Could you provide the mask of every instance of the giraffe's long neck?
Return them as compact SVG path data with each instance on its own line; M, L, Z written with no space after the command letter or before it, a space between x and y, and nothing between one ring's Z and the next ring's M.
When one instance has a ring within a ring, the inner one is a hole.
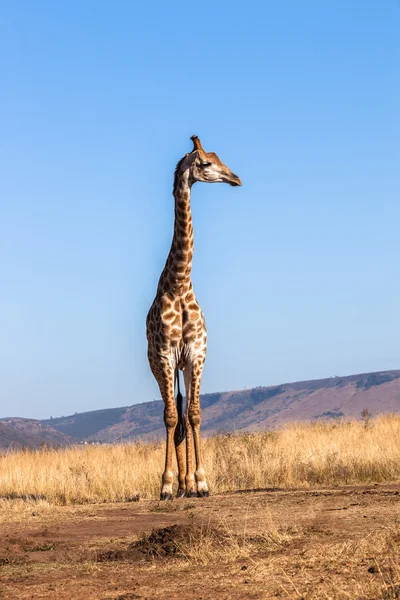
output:
M190 204L191 188L191 184L189 180L189 170L185 170L176 177L174 188L175 208L175 214L174 233L171 247L164 270L161 276L159 287L161 286L163 292L168 291L175 296L184 293L190 286L194 242L191 209Z

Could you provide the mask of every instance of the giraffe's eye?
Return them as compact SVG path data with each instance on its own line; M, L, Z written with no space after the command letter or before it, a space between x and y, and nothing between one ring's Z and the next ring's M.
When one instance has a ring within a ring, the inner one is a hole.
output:
M211 164L211 162L202 162L201 165L202 168L205 168L210 166Z

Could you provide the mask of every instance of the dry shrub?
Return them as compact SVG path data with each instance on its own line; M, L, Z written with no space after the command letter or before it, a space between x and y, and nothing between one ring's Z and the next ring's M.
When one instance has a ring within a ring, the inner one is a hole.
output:
M96 553L96 562L103 562L125 560L130 561L179 558L197 562L198 557L203 563L208 560L210 553L214 556L221 553L217 551L222 547L225 553L228 547L228 537L226 533L221 527L213 525L209 522L195 522L191 519L188 524L176 524L166 527L155 529L150 533L145 533L137 540L131 543L125 548L103 550Z
M367 429L362 422L346 421L295 423L276 431L222 435L203 439L204 456L210 489L215 493L235 490L273 487L286 488L291 487L394 482L400 480L400 415L386 415L371 420ZM76 503L133 501L139 498L157 498L164 464L164 445L136 442L128 445L80 446L63 449L41 449L34 451L11 452L0 457L0 500L13 499L54 504L72 504Z
M246 535L246 526L241 532L234 531L226 521L204 520L196 520L192 513L187 523L153 529L151 533L145 533L125 548L113 548L96 552L96 562L103 562L123 560L135 561L160 559L165 560L180 559L193 565L206 565L212 562L231 562L237 559L249 559L254 560L258 553L272 552L287 544L291 539L287 532L281 532L271 520L266 519L261 521L256 535Z

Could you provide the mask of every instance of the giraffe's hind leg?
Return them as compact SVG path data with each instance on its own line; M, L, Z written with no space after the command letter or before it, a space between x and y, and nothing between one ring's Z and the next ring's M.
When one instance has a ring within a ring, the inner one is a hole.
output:
M177 390L176 403L178 418L178 423L175 430L174 439L178 471L178 483L177 498L182 498L186 496L185 483L185 460L184 451L185 427L183 413L183 398L180 391L179 378L179 371L177 366L175 374Z
M185 475L185 461L184 444L184 440L177 446L175 446L176 454L178 469L178 490L176 496L178 498L182 498L186 496Z

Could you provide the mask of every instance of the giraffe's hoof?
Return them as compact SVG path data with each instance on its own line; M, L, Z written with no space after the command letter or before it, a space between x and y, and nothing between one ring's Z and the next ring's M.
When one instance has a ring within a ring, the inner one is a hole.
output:
M197 493L193 491L189 492L187 492L186 495L187 498L195 498L197 497Z
M176 496L176 498L182 498L186 497L186 493L184 489L178 489Z
M197 493L197 497L202 498L210 497L209 496L209 492L208 490L204 490L202 491L198 491Z
M167 500L171 500L173 499L172 494L168 493L161 493L160 496L160 500L162 501Z

